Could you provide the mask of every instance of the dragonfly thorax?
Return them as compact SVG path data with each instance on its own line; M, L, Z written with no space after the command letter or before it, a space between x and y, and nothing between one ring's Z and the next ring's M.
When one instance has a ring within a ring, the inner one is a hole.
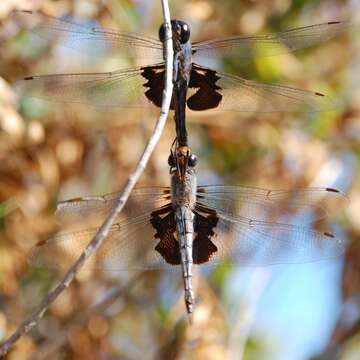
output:
M196 199L196 188L197 184L196 181L196 177L194 168L188 167L183 177L178 176L177 172L172 173L171 180L171 187L172 203L173 207L184 206L188 206L193 209Z

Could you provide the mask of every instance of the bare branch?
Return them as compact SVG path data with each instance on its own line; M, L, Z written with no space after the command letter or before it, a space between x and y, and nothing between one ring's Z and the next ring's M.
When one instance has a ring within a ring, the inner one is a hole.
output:
M165 84L160 115L153 132L136 167L128 179L119 198L103 224L99 229L97 233L84 250L80 256L67 272L64 277L53 290L50 291L32 313L0 347L0 356L4 356L18 339L37 325L39 320L51 304L71 283L76 275L82 267L87 259L91 256L102 243L107 236L113 222L124 206L134 187L145 167L155 147L159 140L166 122L169 110L171 99L173 86L172 81L173 51L169 9L167 0L161 0L163 11L164 22L166 25L166 41L164 42L166 59Z

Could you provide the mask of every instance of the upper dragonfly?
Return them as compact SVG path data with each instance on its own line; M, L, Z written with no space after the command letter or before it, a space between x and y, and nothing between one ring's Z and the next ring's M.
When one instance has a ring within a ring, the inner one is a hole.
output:
M177 133L180 146L187 144L187 135L185 125L185 106L192 110L205 110L209 109L230 110L245 112L292 112L296 111L309 112L327 109L332 106L331 100L321 93L284 86L260 83L237 76L225 74L203 66L209 59L230 56L242 61L260 56L270 56L311 46L329 39L343 32L350 25L346 22L336 21L292 29L273 34L244 37L238 36L220 39L191 43L189 25L183 21L172 19L172 33L175 54L173 80L175 84L171 108L176 110ZM137 59L146 59L148 65L101 73L82 73L29 76L25 78L30 94L55 100L86 103L91 105L108 107L119 106L141 106L152 105L161 106L162 92L164 85L163 41L165 32L163 24L159 31L159 40L75 23L65 18L56 18L32 11L18 11L14 14L26 25L33 20L39 23L35 26L29 25L29 30L41 38L50 41L61 39L63 45L84 52L111 50L115 52L117 57L121 53L132 56Z
M317 230L311 223L318 219L328 216L331 209L339 209L346 199L342 193L332 188L309 188L290 190L272 190L248 187L215 185L197 186L195 170L197 159L188 147L176 147L169 156L171 187L147 187L135 189L112 227L108 237L87 264L87 269L126 270L172 269L180 265L183 273L186 309L191 318L194 309L195 299L192 283L192 265L215 265L225 261L229 264L254 266L281 263L298 263L333 258L340 255L344 248L344 242L330 233ZM48 240L38 243L33 249L30 256L30 263L54 267L66 267L77 258L94 235L120 194L114 193L109 195L73 199L59 203L56 212L56 216L62 226L69 227Z

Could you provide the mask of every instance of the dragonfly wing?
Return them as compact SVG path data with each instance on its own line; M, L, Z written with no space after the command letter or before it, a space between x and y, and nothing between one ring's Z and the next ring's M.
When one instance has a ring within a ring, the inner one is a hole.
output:
M147 72L151 67L143 68L139 67L111 72L97 73L83 73L30 76L19 82L19 84L25 96L36 97L47 100L51 100L63 102L82 103L99 107L145 107L157 105L147 94L148 83ZM159 93L161 98L162 91L162 87L152 90ZM156 66L161 68L161 65Z
M254 219L264 221L287 222L296 223L298 222L303 223L307 218L309 222L324 218L344 207L347 201L346 196L338 190L330 188L308 188L288 190L273 190L251 187L235 186L209 185L207 186L198 186L197 191L197 202L201 205L213 210L221 214L250 219Z
M174 240L175 226L169 192L169 188L154 187L152 188L139 188L135 189L112 228L108 237L89 261L89 269L120 270L135 269L166 268L166 264L177 264L178 245ZM102 196L73 199L59 203L56 213L56 217L65 228L51 239L38 243L32 250L28 261L35 265L43 265L47 267L68 267L81 253L93 237L118 198L119 192Z
M83 53L83 52L95 55L106 53L114 53L114 57L129 56L139 59L146 59L148 64L163 61L163 47L160 41L150 38L128 33L122 33L117 31L109 30L87 24L80 24L73 21L68 17L58 18L46 15L38 11L13 11L13 17L24 27L39 38L51 43L56 41L66 47L71 48Z
M313 46L328 40L346 31L351 25L345 21L334 21L325 23L296 28L278 33L244 37L232 37L199 42L193 44L193 55L194 61L201 64L206 58L213 57L223 56L236 58L240 60L249 60L258 57L272 56L297 50Z
M220 110L228 110L252 113L291 112L313 112L331 110L337 106L331 98L323 94L317 92L309 91L281 85L260 83L255 81L247 80L238 76L234 76L221 73L193 64L189 86L189 96L187 102L189 108L196 111L201 110L213 109Z
M316 231L310 228L293 225L227 217L197 205L195 220L195 228L194 251L202 251L207 248L207 259L202 256L203 262L209 265L226 262L233 265L258 266L286 263L303 263L336 258L342 254L345 246L342 240L329 233Z
M86 263L85 270L90 271L96 270L113 271L158 269L171 267L160 254L155 249L159 241L155 237L155 231L150 222L150 213L127 222L115 223L112 227L109 235ZM67 232L61 232L54 237L44 242L37 244L31 251L29 257L30 264L37 266L44 266L50 268L55 268L66 269L77 259L96 233L97 228Z
M115 205L121 193L116 192L105 195L77 198L60 202L58 203L55 216L59 223L65 226L73 226L78 224L84 229L84 224L88 226L100 226L103 222L108 214ZM122 221L128 218L132 219L151 212L167 204L171 201L170 190L168 187L140 187L134 189L131 194L122 211L116 221Z

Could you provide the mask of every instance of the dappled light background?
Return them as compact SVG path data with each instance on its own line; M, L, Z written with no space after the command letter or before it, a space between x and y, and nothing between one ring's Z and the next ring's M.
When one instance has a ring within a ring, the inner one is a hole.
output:
M355 0L292 0L220 1L201 0L197 1L170 1L171 16L190 22L194 41L236 35L251 35L335 20L349 20L353 25L341 36L313 48L242 63L236 58L215 61L208 66L254 80L282 84L327 93L337 105L333 111L310 114L246 114L226 112L188 113L191 149L199 156L198 183L238 184L278 189L314 186L338 188L347 194L349 201L331 220L330 229L346 239L348 246L344 258L307 264L270 266L261 268L231 268L221 265L210 271L195 273L195 288L198 299L193 326L186 322L180 269L174 272L112 273L85 272L81 274L50 308L37 328L21 338L8 355L8 359L42 358L63 359L140 359L304 359L337 356L343 359L359 358L360 350L357 339L360 335L360 192L359 188L360 128L360 67L359 26L360 2ZM44 45L22 29L9 14L14 9L40 9L53 16L70 15L94 25L156 37L162 20L160 2L148 0L62 1L1 0L0 8L0 340L4 340L25 318L60 277L61 273L28 266L26 259L30 248L39 241L50 237L59 229L53 216L57 201L79 196L103 194L119 190L134 167L152 131L158 112L142 109L97 110L86 105L55 103L22 96L17 81L25 76L38 74L113 70L137 64L136 59L107 57L105 49L95 49L91 55L53 43ZM171 144L175 137L173 121L169 116L167 127L140 181L141 186L169 185L167 159ZM113 301L96 308L97 303L109 295Z

